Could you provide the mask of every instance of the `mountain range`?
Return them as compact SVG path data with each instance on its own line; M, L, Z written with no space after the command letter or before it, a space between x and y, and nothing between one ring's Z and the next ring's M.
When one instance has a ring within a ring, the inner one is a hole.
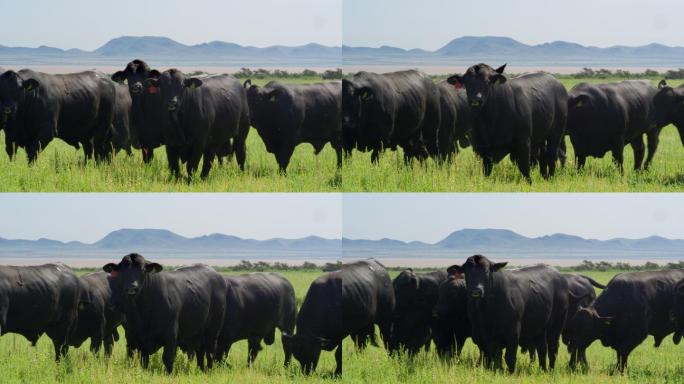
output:
M220 41L191 45L183 44L166 37L150 36L122 36L109 41L102 46L92 51L73 49L66 50L45 46L34 48L0 46L0 64L7 66L14 65L24 66L37 65L122 65L135 58L140 58L159 66L180 66L185 65L269 67L282 66L341 67L341 47L330 47L314 43L298 46L287 46L277 45L261 48Z
M585 257L591 259L621 259L649 257L653 259L674 259L684 258L684 240L654 236L638 239L617 238L606 240L587 239L577 236L559 233L540 237L527 237L506 229L463 229L455 231L436 243L414 241L408 242L386 238L377 240L359 239L330 239L314 236L295 239L275 238L263 240L247 239L219 233L196 237L185 237L164 229L121 229L112 232L92 244L75 241L65 242L43 238L36 240L15 240L0 238L0 257L86 257L93 258L117 256L132 252L138 252L148 255L162 255L167 258L248 258L252 257L278 259L288 258L307 259L328 259L378 257L400 258L405 257L417 258L424 257L436 258L479 253L487 255L503 255L513 258L552 258L556 259Z
M499 65L505 63L517 66L579 67L583 66L636 67L676 67L684 65L684 47L671 47L656 43L640 46L629 46L619 45L603 48L562 41L557 41L534 45L525 44L509 37L491 36L464 36L452 40L440 48L433 51L418 49L405 49L389 46L383 46L375 48L342 46L343 65L361 66L366 65L411 65L415 66L436 65L449 65L460 66L483 62Z

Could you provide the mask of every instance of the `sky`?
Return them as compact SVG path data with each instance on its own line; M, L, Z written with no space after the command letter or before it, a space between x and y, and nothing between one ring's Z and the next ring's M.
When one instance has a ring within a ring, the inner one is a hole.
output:
M575 0L570 2L554 0L489 0L485 1L443 0L344 0L343 15L343 39L346 46L371 46L390 45L406 49L417 48L432 50L438 49L454 38L464 36L508 36L527 44L535 44L561 40L602 47L617 45L642 45L654 42L675 46L684 46L684 35L681 31L681 16L684 12L684 2L676 0Z
M569 194L557 193L551 194L531 193L451 194L424 193L420 194L345 194L343 198L343 232L345 237L355 239L372 239L389 238L406 241L418 240L433 243L441 240L453 231L466 228L485 228L508 229L529 237L533 237L561 233L603 240L617 237L640 238L655 235L671 238L684 239L684 194L640 194L636 193L620 194Z
M165 194L130 194L126 193L64 194L50 193L42 194L21 193L17 194L3 194L0 200L0 211L4 219L0 221L0 237L11 239L30 239L47 238L63 241L75 240L90 243L97 241L113 230L124 228L144 228L167 229L184 236L191 237L218 233L262 240L275 237L294 238L316 235L327 238L340 238L342 221L341 214L341 197L337 194L239 194L195 194L187 193Z
M94 50L113 38L124 35L137 36L165 36L185 44L194 44L217 40L261 47L273 45L300 45L314 42L331 46L341 46L341 18L342 0L260 0L238 1L212 0L117 0L113 2L98 0L22 0L3 2L0 29L0 45L33 47L44 45L65 49L74 48Z

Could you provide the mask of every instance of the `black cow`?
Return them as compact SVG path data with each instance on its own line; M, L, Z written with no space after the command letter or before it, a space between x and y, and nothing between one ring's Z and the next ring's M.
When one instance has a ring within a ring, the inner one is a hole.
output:
M78 321L69 338L69 344L77 348L90 337L91 341L90 349L96 354L104 343L105 356L110 356L114 342L119 339L117 328L122 323L122 313L110 305L112 292L108 280L108 274L104 272L95 272L80 277L81 290L78 308Z
M275 337L275 329L278 328L282 334L290 334L294 333L297 311L294 289L290 282L281 275L276 273L253 273L239 276L224 276L227 287L227 299L225 321L218 342L217 359L222 360L227 354L232 344L237 341L247 339L249 348L248 355L248 366L255 360L261 347L260 343L263 339L267 345L273 344ZM284 343L285 365L289 364L291 353Z
M595 287L605 290L606 286L597 282L588 276L576 274L563 274L567 282L569 291L569 302L567 318L568 320L572 318L580 308L589 306L596 299ZM572 351L570 358L570 366L575 367L578 361L585 366L588 366L585 349ZM568 346L570 336L565 328L562 334L562 341ZM535 354L531 352L531 357Z
M661 80L658 85L658 90L653 99L655 114L656 126L660 127L672 124L677 128L683 145L684 145L684 84L674 88L669 86L665 80Z
M322 350L332 351L335 347L336 368L335 375L342 375L342 340L350 335L356 335L357 339L364 340L374 333L374 324L379 325L381 336L386 344L390 340L392 316L395 302L391 280L383 265L374 260L366 260L342 265L341 269L320 276L311 284L297 317L297 335L283 335L283 343L288 345L294 356L300 363L304 372L308 374L315 370Z
M438 140L439 148L440 160L446 160L450 161L453 155L459 153L459 145L464 148L470 145L470 141L469 137L472 129L471 114L470 107L467 100L466 91L457 89L446 81L442 81L436 84L440 93L440 126L438 132L439 136Z
M628 80L617 83L594 84L580 83L573 87L568 94L568 109L567 130L574 149L578 169L584 167L587 156L602 157L610 150L614 160L622 173L623 167L623 151L625 145L630 144L634 152L634 170L640 169L645 155L643 135L647 135L648 147L648 155L643 167L647 170L657 149L662 124L656 124L654 101L657 90L649 81Z
M455 265L448 268L449 274L464 273L468 292L468 315L471 322L474 342L479 346L487 365L501 366L501 352L505 348L505 358L509 373L514 373L518 346L522 346L528 349L533 345L538 354L540 367L546 371L546 357L548 352L549 368L554 369L561 333L564 326L568 309L568 287L566 279L555 269L545 266L537 266L513 270L504 270L506 263L494 263L481 255L473 255L461 266Z
M468 314L468 296L465 281L461 276L451 275L439 285L438 300L433 312L434 316L432 331L432 337L435 343L439 355L443 358L448 358L454 355L460 356L462 349L467 338L472 336L472 328Z
M87 161L95 153L96 160L106 159L112 154L106 140L112 126L116 97L114 84L102 74L91 71L62 75L52 75L24 69L17 72L10 70L0 75L0 108L8 120L6 126L6 140L10 140L14 146L26 148L29 163L33 163L40 152L56 137L77 148L82 145Z
M132 147L133 141L131 131L131 120L132 100L127 86L122 84L115 84L116 97L112 127L106 141L113 151L117 154L120 150L124 150L128 155L132 155Z
M145 86L144 81L149 78L158 78L160 75L159 71L150 68L146 62L137 59L128 63L123 71L118 71L111 76L112 80L118 83L126 82L132 99L131 122L133 142L141 149L144 163L148 163L153 159L154 149L164 144L163 125L167 115L166 111L162 106L162 101L157 88Z
M491 174L493 164L498 162L507 155L515 162L524 177L531 183L530 172L531 158L538 153L541 174L545 179L554 175L559 146L564 134L567 114L567 93L565 87L551 75L539 72L525 75L508 80L503 74L506 64L495 70L487 64L477 64L469 68L464 75L455 75L448 78L447 82L457 87L465 87L472 114L472 142L475 152L482 158L484 172L487 176Z
M56 360L67 354L69 343L69 336L73 327L76 323L80 290L79 278L67 266L59 264L47 264L38 266L23 267L7 266L0 266L0 334L13 333L21 334L35 346L40 336L45 332L51 339L54 346Z
M264 142L268 152L274 154L282 172L285 172L295 147L301 143L311 143L317 155L329 141L336 152L338 168L342 166L341 89L341 82L335 82L312 84L284 84L273 80L261 88L251 84L251 80L247 79L244 84L247 94L251 124L257 131Z
M426 74L413 70L382 74L359 72L350 79L343 79L343 125L345 148L353 146L362 151L372 151L372 160L375 164L378 160L379 152L387 148L395 149L400 145L403 149L406 162L412 158L425 159L427 155L438 156L438 132L440 124L440 94L436 86Z
M602 344L615 350L617 357L617 370L624 372L629 354L650 335L654 336L656 348L666 336L674 331L674 324L670 319L674 298L674 288L678 281L684 278L684 270L678 268L672 270L622 273L615 276L591 306L580 308L567 324L565 332L567 334L568 348L571 356L578 350L585 350L595 340L600 339Z
M179 161L185 162L189 181L203 157L201 177L206 179L216 155L226 155L225 151L230 148L234 151L240 169L244 170L246 155L246 139L250 128L248 104L244 88L236 78L230 75L221 75L202 78L188 77L175 68L162 73L158 79L150 78L145 81L146 86L158 88L162 101L162 107L167 114L164 126L164 134L166 149L170 170L176 177L180 177Z
M134 253L126 256L117 264L111 263L104 265L103 270L109 273L113 305L125 315L126 334L134 337L136 349L140 350L141 361L144 368L148 366L149 356L162 347L164 348L162 359L168 373L172 372L177 347L195 355L199 369L205 369L204 356L208 367L212 368L219 334L222 327L226 304L226 285L222 276L210 267L198 264L168 272L162 272L162 265L146 261L143 256Z
M410 356L418 353L422 347L429 351L433 324L433 310L438 301L440 283L447 279L446 271L438 271L426 273L416 273L410 268L401 272L393 281L395 300L395 307L392 324L392 334L389 345L390 351L405 350Z

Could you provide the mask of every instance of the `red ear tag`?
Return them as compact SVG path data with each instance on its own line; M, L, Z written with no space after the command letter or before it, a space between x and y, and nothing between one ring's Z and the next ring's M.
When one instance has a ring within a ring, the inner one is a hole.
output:
M462 83L460 82L455 82L454 85L455 89L462 89L463 87Z
M118 271L112 271L110 274L111 277L117 277L118 275Z
M149 88L148 86L148 93L151 94L156 94L158 92L158 88L154 86L150 86Z
M450 275L452 276L456 279L461 279L463 278L462 274L458 272L455 272Z

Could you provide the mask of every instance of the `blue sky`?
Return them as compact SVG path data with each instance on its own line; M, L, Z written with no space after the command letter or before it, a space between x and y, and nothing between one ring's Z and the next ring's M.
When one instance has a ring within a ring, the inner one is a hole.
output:
M444 0L344 0L343 17L343 39L345 45L358 46L372 46L389 45L405 48L437 49L456 37L467 35L483 35L508 36L528 44L534 44L562 40L603 47L614 45L639 45L657 42L669 45L684 46L684 35L681 31L681 16L684 12L684 2L677 0L581 0L568 1L548 0L488 0L484 1Z
M343 198L343 231L345 237L353 238L379 239L385 237L408 241L418 240L430 242L439 241L453 231L465 228L494 228L509 229L527 236L541 236L560 232L589 238L604 239L617 237L638 238L654 235L684 239L684 194L591 194L585 193L567 194L557 193L551 194L529 193L451 194L423 193L419 194L345 194Z
M193 237L213 233L222 233L248 238L265 239L274 237L295 238L314 235L330 238L339 238L341 231L341 199L339 194L239 194L195 194L187 193L165 194L104 194L62 194L52 193L42 194L21 193L17 194L3 194L0 200L0 211L3 218L0 222L0 237L6 238L35 239L43 237L64 241L78 240L85 242L94 242L113 230L124 228L158 228L171 230L181 235Z
M261 47L273 45L297 45L315 42L327 45L341 45L341 16L342 0L260 0L238 1L208 0L118 0L114 1L90 0L20 0L16 1L3 1L0 28L0 44L8 46L30 46L48 45L64 49L75 48L90 50L96 49L112 38L124 35L145 35L166 36L186 44L191 44L219 40Z

